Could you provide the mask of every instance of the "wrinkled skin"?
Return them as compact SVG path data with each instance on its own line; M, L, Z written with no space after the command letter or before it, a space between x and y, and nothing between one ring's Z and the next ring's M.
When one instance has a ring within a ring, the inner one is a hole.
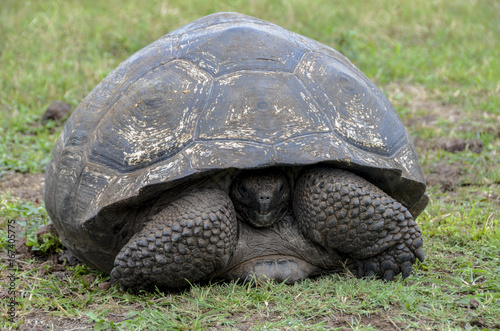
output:
M270 173L267 171L254 172L245 173L236 180L233 184L230 191L230 197L239 215L244 222L255 227L267 227L272 225L283 218L290 206L290 201L291 193L289 183L285 174L277 171Z
M245 171L233 181L229 194L217 189L200 189L189 191L146 221L142 230L136 233L117 255L111 276L125 289L150 290L156 286L161 289L181 287L193 282L214 278L244 279L250 276L266 277L280 281L293 282L310 276L341 271L347 265L354 269L358 277L373 276L392 281L397 274L408 277L417 258L423 262L424 257L420 230L407 209L370 182L348 171L322 166L316 166L305 170L299 175L293 188L287 174L277 169Z

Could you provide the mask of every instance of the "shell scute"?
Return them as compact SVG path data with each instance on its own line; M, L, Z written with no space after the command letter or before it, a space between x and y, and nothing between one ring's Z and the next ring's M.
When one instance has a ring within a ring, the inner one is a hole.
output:
M194 140L197 119L207 99L210 95L212 80L208 74L191 63L183 60L174 60L156 68L150 71L139 79L127 91L108 111L107 115L101 122L89 143L92 149L88 159L92 162L99 163L122 172L128 172L143 168L174 156Z
M391 156L410 141L399 117L389 102L375 86L359 70L354 70L343 62L324 54L312 52L306 55L297 68L298 75L304 84L326 115L332 121L333 131L347 143L371 153L382 156Z
M299 135L315 133L323 133L331 131L327 119L323 113L319 112L319 107L309 98L302 93L302 86L294 75L285 73L267 72L246 72L217 80L214 85L214 93L204 112L200 118L199 129L199 138L203 140L242 140L265 143L270 145L279 143L289 138Z
M234 24L234 21L210 26L210 33L205 30L198 30L187 32L180 37L179 48L180 48L179 57L190 61L217 77L240 70L247 70L273 72L292 72L301 58L308 50L298 37L290 34L285 30L274 26L264 25L254 22L243 24Z

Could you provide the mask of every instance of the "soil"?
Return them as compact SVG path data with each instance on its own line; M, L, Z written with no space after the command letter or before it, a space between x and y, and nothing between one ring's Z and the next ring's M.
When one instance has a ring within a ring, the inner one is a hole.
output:
M43 196L42 192L45 179L45 174L43 173L34 174L26 173L19 173L11 171L12 172L0 173L0 197L8 196L8 198L15 200L30 201L40 205L43 201Z
M94 329L92 324L84 322L80 319L62 318L56 318L39 309L35 309L25 316L25 322L20 326L19 330L27 331L58 330L92 330Z
M392 319L387 315L382 314L364 315L351 315L340 313L333 313L330 315L324 316L320 316L316 319L318 320L312 319L310 324L324 322L325 330L328 326L328 329L352 330L351 326L354 321L365 326L370 326L377 330L386 330L388 331L405 329L406 325ZM246 317L246 321L238 325L238 330L253 330L254 323L261 320L277 322L284 318L282 316L276 315L262 316L255 314Z
M438 163L430 169L430 173L426 177L426 183L428 187L439 186L442 192L450 191L454 191L456 187L460 181L460 176L462 172L460 168L462 163L456 162L449 164L441 162Z
M389 95L403 94L408 98L391 100L394 104L402 106L410 112L405 115L404 121L410 132L418 128L438 125L438 121L443 118L454 121L464 117L464 113L457 105L448 105L432 100L428 91L422 88L412 86L397 84L389 86ZM34 174L7 172L0 175L0 196L15 200L30 201L36 204L43 203L42 191L44 183L44 174ZM55 329L92 330L92 325L86 322L87 318L78 319L62 318L56 318L50 314L39 309L35 309L23 317L25 322L19 330L50 330ZM439 162L430 166L426 170L426 179L428 187L437 186L443 191L453 192L461 182L464 165L458 161L453 162ZM67 251L56 253L44 258L36 255L23 244L27 241L20 241L17 246L19 258L28 258L35 259L36 264L30 264L32 268L44 266L43 270L59 278L65 277L66 270L65 265L73 265L80 263ZM323 316L322 321L327 319L326 324L332 327L349 329L353 320L359 320L365 325L370 325L377 329L384 330L398 330L407 327L390 318L388 315L375 314L367 316L352 316L340 314L329 317ZM442 139L433 141L419 138L415 138L415 145L419 154L423 155L425 150L444 150L451 153L457 153L468 149L474 153L483 153L483 142L478 139L467 140L451 138ZM494 126L483 125L487 122L492 123L498 123L500 119L488 120L483 119L482 128L489 133L493 133L500 139L500 130ZM479 124L472 120L469 124L462 124L456 129L464 132L477 132ZM252 322L246 321L237 328L244 330L252 328L254 322L262 317L255 316L256 320ZM49 226L38 230L39 239L44 233L55 232L54 228ZM109 282L103 282L97 286L101 289L109 288ZM490 196L490 200L496 200L500 206L500 196ZM117 316L117 321L123 319L126 313L121 316ZM0 297L4 297L6 293L0 292ZM477 114L479 123L481 114ZM279 320L279 316L274 317Z
M452 130L463 133L472 133L477 137L484 133L493 135L495 139L500 139L500 128L498 124L500 120L500 116L479 110L468 113L458 105L438 101L440 97L420 86L393 83L387 86L388 93L391 103L404 109L403 121L410 133L427 128L441 128L440 120L458 124ZM413 139L418 155L425 155L430 151L436 153L442 150L451 153L457 153L468 151L478 154L484 153L483 141L479 139L464 139L449 137L436 139L414 136ZM455 192L464 182L464 170L465 165L458 161L448 163L444 162L433 164L424 169L427 187L438 186L442 192ZM485 196L489 200L495 200L496 196ZM462 120L467 117L467 121Z
M469 150L477 154L481 153L483 149L483 142L478 139L473 139L467 140L455 138L456 139L446 139L441 143L439 147L444 150L448 152L455 153L467 150Z
M59 121L61 120L71 111L72 107L71 105L64 102L58 100L54 100L48 107L45 112L41 119L43 122L51 120L54 121Z

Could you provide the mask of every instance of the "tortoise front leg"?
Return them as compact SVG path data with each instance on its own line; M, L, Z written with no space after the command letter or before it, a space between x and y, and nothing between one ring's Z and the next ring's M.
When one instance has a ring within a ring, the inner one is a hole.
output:
M400 272L404 278L409 276L416 258L424 260L421 233L408 210L376 186L362 178L350 172L338 169L326 167L314 167L304 172L298 179L295 191L294 202L294 213L304 234L313 241L329 250L346 254L355 261L354 265L357 270L358 277L375 275L390 281Z
M233 205L227 194L219 190L213 189L206 189L191 192L170 203L167 207L149 219L145 224L141 231L137 232L121 250L115 260L114 268L111 273L111 278L117 280L123 289L142 290L151 290L156 286L161 289L181 287L200 280L210 278L215 273L226 266L230 257L236 246L237 221Z

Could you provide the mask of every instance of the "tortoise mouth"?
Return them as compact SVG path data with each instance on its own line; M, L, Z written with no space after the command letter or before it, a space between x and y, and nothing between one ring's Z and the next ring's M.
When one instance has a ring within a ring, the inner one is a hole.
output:
M247 210L242 213L243 219L246 223L258 228L267 227L271 226L281 219L286 214L287 210L286 205L282 204L272 210L268 212L264 212L264 213L253 210Z

